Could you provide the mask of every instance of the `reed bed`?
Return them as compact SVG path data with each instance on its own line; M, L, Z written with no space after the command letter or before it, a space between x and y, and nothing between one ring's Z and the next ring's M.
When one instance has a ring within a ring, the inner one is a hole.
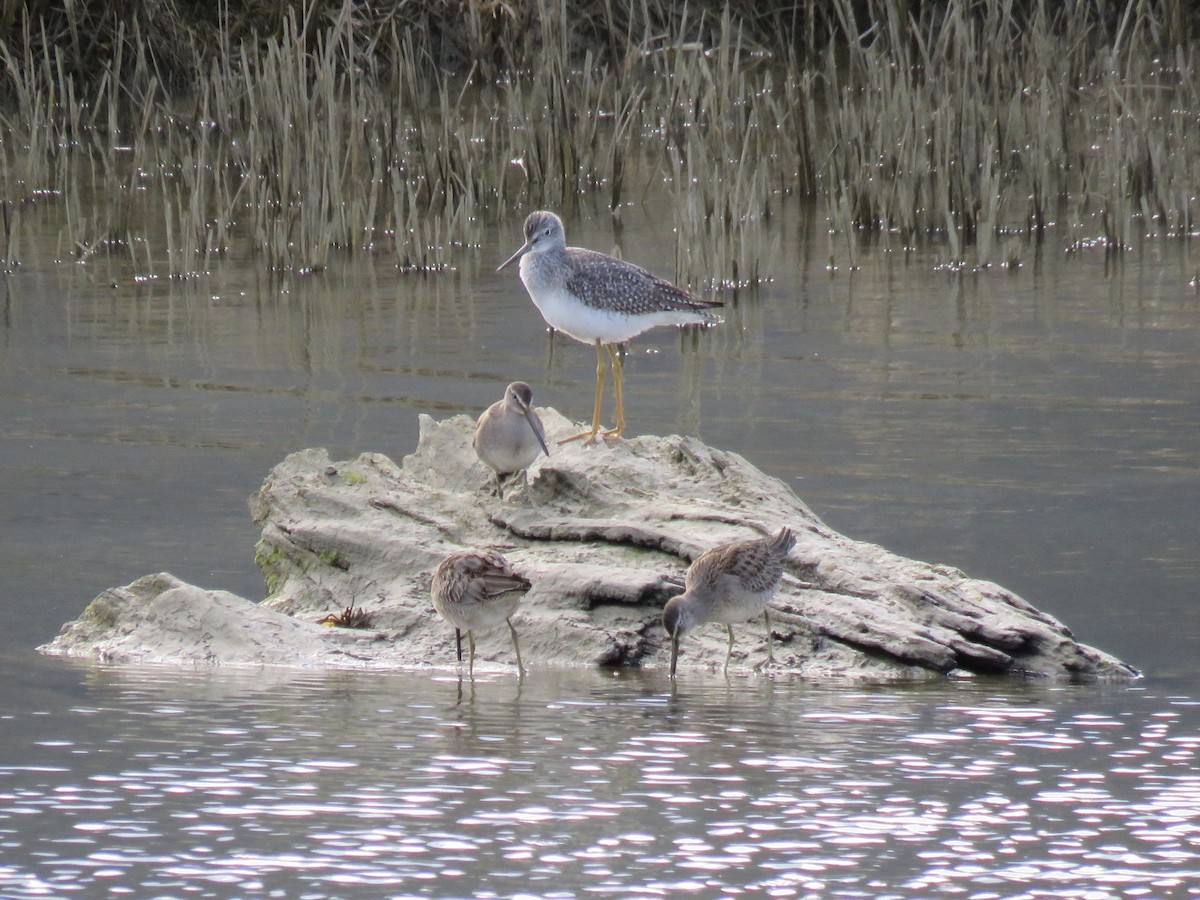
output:
M95 4L66 4L59 18L9 20L0 44L0 252L6 269L20 262L22 210L37 203L61 207L62 247L83 261L98 253L125 254L138 277L201 278L225 255L256 258L272 270L318 273L336 257L368 257L426 276L443 270L480 241L484 224L543 205L571 214L598 203L618 218L627 203L666 203L676 228L676 277L712 292L750 288L770 278L769 220L786 203L827 222L831 266L856 266L860 241L884 241L906 249L932 247L956 270L1016 261L1016 241L1038 241L1051 228L1065 229L1072 246L1122 253L1141 237L1190 237L1200 185L1200 84L1189 9L1180 2L1132 2L1108 19L1102 5L953 0L911 8L900 0L842 0L762 13L747 8L549 0L530 3L360 5L311 1L305 5L227 4L220 19L188 30L166 4L105 32Z

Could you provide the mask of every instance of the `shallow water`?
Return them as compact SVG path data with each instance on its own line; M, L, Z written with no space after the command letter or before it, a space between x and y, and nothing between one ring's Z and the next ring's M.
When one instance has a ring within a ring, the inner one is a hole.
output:
M661 673L544 672L523 682L501 673L466 683L443 673L339 674L97 669L59 665L52 676L75 693L68 709L35 694L45 671L24 676L34 701L3 706L8 741L0 774L0 893L4 896L276 896L281 897L734 895L745 891L787 897L1165 897L1200 896L1200 705L1150 686L1076 687L968 682L907 687L831 688L780 680L689 675L673 690Z
M729 303L726 325L696 335L656 331L633 342L626 366L631 431L688 433L741 454L791 485L835 529L1004 584L1150 675L1132 686L1048 686L974 681L874 688L688 674L675 695L658 673L560 672L538 666L522 685L500 672L463 685L446 670L394 674L130 671L40 658L31 652L103 589L163 568L200 585L261 597L246 498L287 451L318 444L339 457L375 450L399 458L416 446L417 414L479 413L515 377L532 383L536 401L582 419L590 413L593 351L547 335L514 274L491 271L520 242L516 219L481 247L456 254L457 271L423 279L357 263L313 277L270 276L236 260L196 283L136 282L119 261L27 265L0 286L0 678L0 896L458 896L776 892L783 896L1159 897L1196 895L1200 878L1197 767L1200 621L1200 299L1188 246L1149 243L1113 267L1099 254L1028 251L1021 270L960 276L935 269L936 259L871 251L858 272L826 272L827 241L780 219L774 283ZM669 274L670 224L632 210L620 239L626 256ZM571 242L611 250L615 236L605 218L567 223Z

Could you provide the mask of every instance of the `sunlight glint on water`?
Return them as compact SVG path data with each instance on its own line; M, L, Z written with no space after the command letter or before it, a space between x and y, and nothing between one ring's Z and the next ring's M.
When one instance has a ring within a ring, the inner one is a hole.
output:
M101 672L82 703L56 723L32 710L13 721L30 735L24 758L0 767L0 778L21 777L20 791L0 791L0 848L11 863L0 864L0 895L15 897L58 896L104 888L109 894L215 896L503 896L526 891L544 896L700 894L718 885L792 896L1200 896L1200 717L1194 704L1170 702L1141 720L1130 711L1164 702L1136 688L1023 689L965 683L950 689L825 690L794 684L695 676L671 693L665 678L582 673L462 684L423 675L295 675L267 685L221 683L223 676Z

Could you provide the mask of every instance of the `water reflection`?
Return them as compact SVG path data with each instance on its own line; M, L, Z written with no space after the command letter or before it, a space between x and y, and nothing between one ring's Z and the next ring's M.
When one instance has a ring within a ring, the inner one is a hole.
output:
M53 718L34 708L5 712L6 752L0 790L0 894L19 898L101 890L109 893L304 896L454 895L458 896L706 893L737 888L793 896L909 896L959 892L975 896L1182 896L1200 882L1200 710L1140 688L1078 688L984 683L830 690L786 681L695 676L677 692L658 674L542 673L523 682L406 674L87 670L78 705Z

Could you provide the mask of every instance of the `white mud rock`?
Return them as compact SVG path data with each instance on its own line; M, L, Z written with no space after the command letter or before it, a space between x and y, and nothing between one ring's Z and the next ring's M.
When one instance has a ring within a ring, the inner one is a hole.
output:
M92 601L78 619L64 626L56 640L38 649L44 653L95 658L105 662L128 663L205 664L261 666L274 665L342 667L374 661L373 646L380 638L368 632L329 628L280 614L229 592L204 590L165 573L145 576L127 586L109 589Z
M276 466L250 504L262 532L257 554L270 594L261 604L183 584L167 575L150 576L127 587L106 591L44 651L116 659L300 665L455 666L454 630L432 611L429 590L433 568L451 552L469 548L497 550L534 583L514 617L527 667L566 665L667 666L670 648L660 623L663 604L680 591L688 563L714 544L792 528L798 537L772 608L775 670L813 677L904 678L959 672L1079 678L1136 676L1136 670L1103 652L1077 642L1065 626L994 583L973 579L954 569L901 558L875 545L853 541L829 529L780 481L764 474L741 457L690 438L642 436L614 444L554 446L528 470L528 483L497 499L492 476L470 447L474 421L463 415L440 422L421 416L419 447L399 465L380 453L335 463L319 448L295 453ZM687 635L681 646L679 669L720 666L725 654L726 629L705 624ZM752 669L766 660L762 619L737 626L732 668ZM477 666L514 667L507 628L480 636ZM369 615L366 630L327 627L315 623L352 607ZM578 428L552 409L539 410L551 441Z

